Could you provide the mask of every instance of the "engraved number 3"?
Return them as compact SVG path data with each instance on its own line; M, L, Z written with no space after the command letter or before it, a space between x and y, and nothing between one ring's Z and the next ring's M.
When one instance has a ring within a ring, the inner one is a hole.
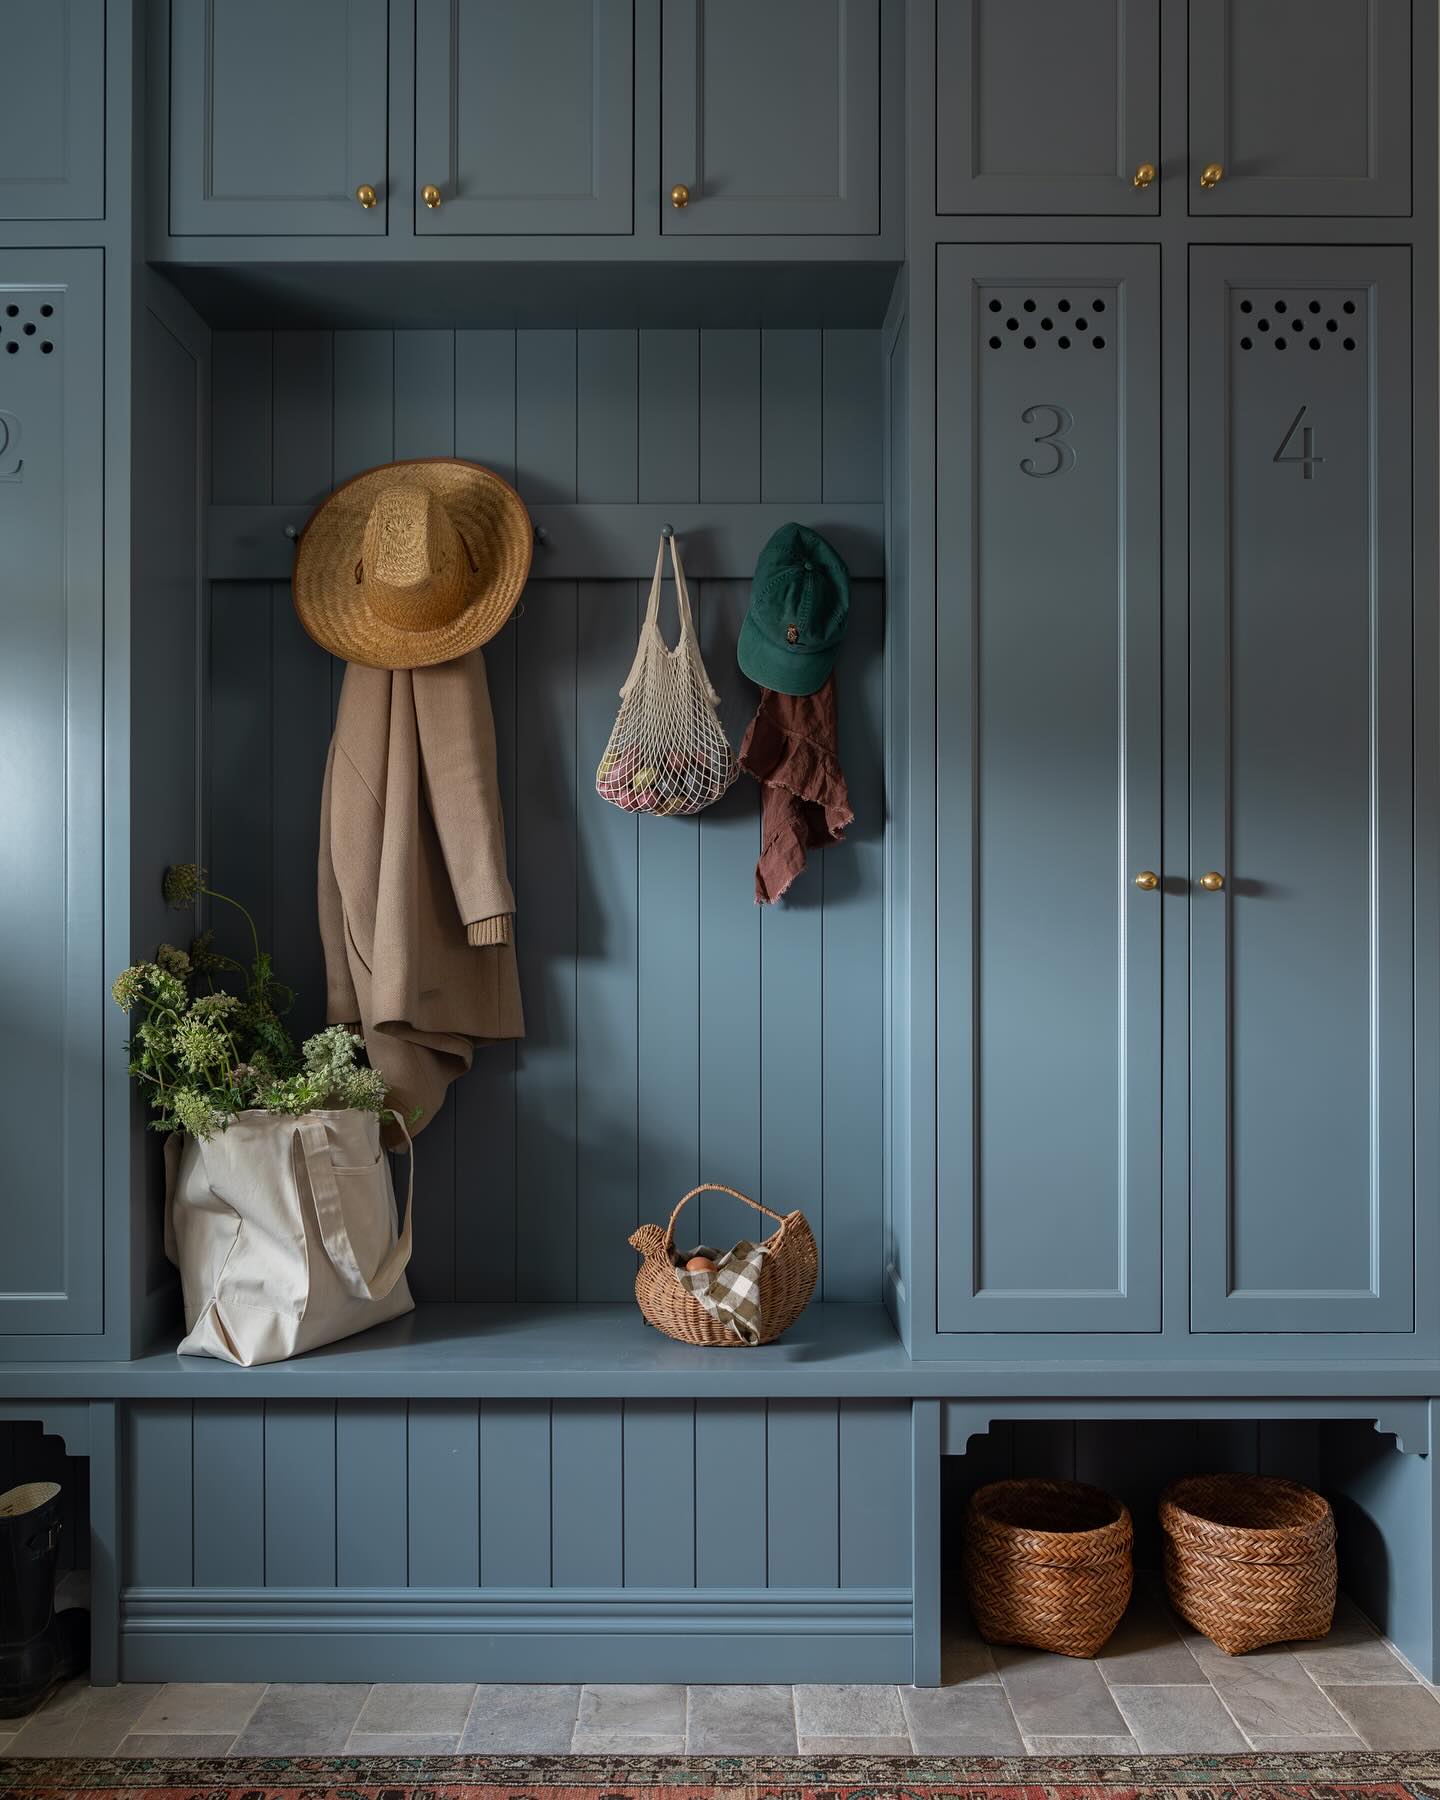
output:
M1021 414L1022 422L1028 425L1037 423L1041 414L1049 414L1055 422L1051 430L1035 437L1033 441L1053 451L1055 459L1049 466L1040 466L1035 459L1027 456L1021 459L1020 468L1028 477L1047 478L1073 468L1075 461L1075 449L1066 441L1065 434L1073 428L1073 417L1065 407L1054 404L1028 406Z

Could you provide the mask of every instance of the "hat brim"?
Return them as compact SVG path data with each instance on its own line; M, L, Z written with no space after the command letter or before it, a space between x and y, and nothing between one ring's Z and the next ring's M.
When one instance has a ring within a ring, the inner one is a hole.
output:
M811 650L777 646L764 636L747 612L737 640L737 661L743 673L759 686L793 696L808 696L818 691L832 673L839 647Z
M479 465L450 457L395 462L362 472L334 492L312 515L297 545L291 592L300 622L313 640L346 661L392 670L430 666L460 657L488 641L502 629L523 593L533 551L533 526L521 498L503 478ZM407 630L391 624L366 605L364 583L355 579L366 523L379 492L401 480L423 484L442 502L464 541L471 564L463 605L453 618L434 628Z

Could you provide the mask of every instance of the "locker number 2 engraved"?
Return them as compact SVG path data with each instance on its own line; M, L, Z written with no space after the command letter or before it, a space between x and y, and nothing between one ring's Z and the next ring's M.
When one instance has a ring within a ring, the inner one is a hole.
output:
M1315 433L1313 426L1304 423L1308 406L1302 404L1272 458L1273 464L1296 463L1301 465L1303 479L1313 479L1314 467L1326 459L1314 453ZM1297 454L1289 449L1296 436L1300 432L1300 448Z
M1028 476L1042 479L1051 477L1074 468L1075 452L1065 436L1073 427L1073 417L1067 409L1057 403L1028 406L1021 414L1022 422L1030 426L1042 422L1042 415L1048 415L1054 422L1050 430L1036 435L1032 441L1052 452L1055 459L1046 466L1030 456L1021 458L1020 469Z

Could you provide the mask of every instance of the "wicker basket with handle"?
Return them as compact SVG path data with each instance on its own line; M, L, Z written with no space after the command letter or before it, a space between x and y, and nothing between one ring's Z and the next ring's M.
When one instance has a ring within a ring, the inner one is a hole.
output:
M967 1512L963 1564L968 1603L980 1634L990 1642L1031 1646L1076 1657L1093 1657L1110 1637L1129 1603L1133 1578L1133 1524L1128 1510L1121 1502L1098 1489L1077 1482L1041 1479L1011 1479L988 1484L974 1492Z
M1164 1570L1169 1599L1177 1612L1225 1652L1234 1655L1272 1643L1325 1637L1331 1627L1337 1586L1336 1527L1330 1504L1320 1495L1292 1481L1252 1475L1220 1474L1188 1477L1172 1483L1161 1496L1159 1512L1165 1535Z
M691 1190L677 1204L665 1229L649 1223L633 1233L628 1242L644 1257L636 1277L636 1300L647 1322L675 1340L692 1345L722 1347L743 1343L722 1321L711 1315L677 1278L673 1250L676 1221L685 1206L703 1192L727 1193L775 1221L778 1227L764 1242L766 1251L760 1274L760 1344L772 1342L794 1323L811 1298L818 1270L817 1248L809 1224L798 1210L782 1217L740 1191L722 1184L706 1183Z

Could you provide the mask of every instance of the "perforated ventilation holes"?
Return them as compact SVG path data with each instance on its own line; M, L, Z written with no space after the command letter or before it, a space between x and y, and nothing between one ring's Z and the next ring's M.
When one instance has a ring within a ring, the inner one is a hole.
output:
M1238 299L1232 316L1241 352L1272 347L1281 352L1291 348L1314 354L1328 349L1354 353L1360 347L1363 319L1359 300L1330 291L1315 295L1292 294L1287 297L1247 296Z
M1009 292L1003 297L993 294L984 301L985 337L990 350L1036 351L1045 349L1106 351L1112 304L1103 297L1047 294L1031 295Z
M54 303L30 297L23 301L7 301L0 316L0 343L6 356L16 356L26 350L49 357L55 350L59 322Z

